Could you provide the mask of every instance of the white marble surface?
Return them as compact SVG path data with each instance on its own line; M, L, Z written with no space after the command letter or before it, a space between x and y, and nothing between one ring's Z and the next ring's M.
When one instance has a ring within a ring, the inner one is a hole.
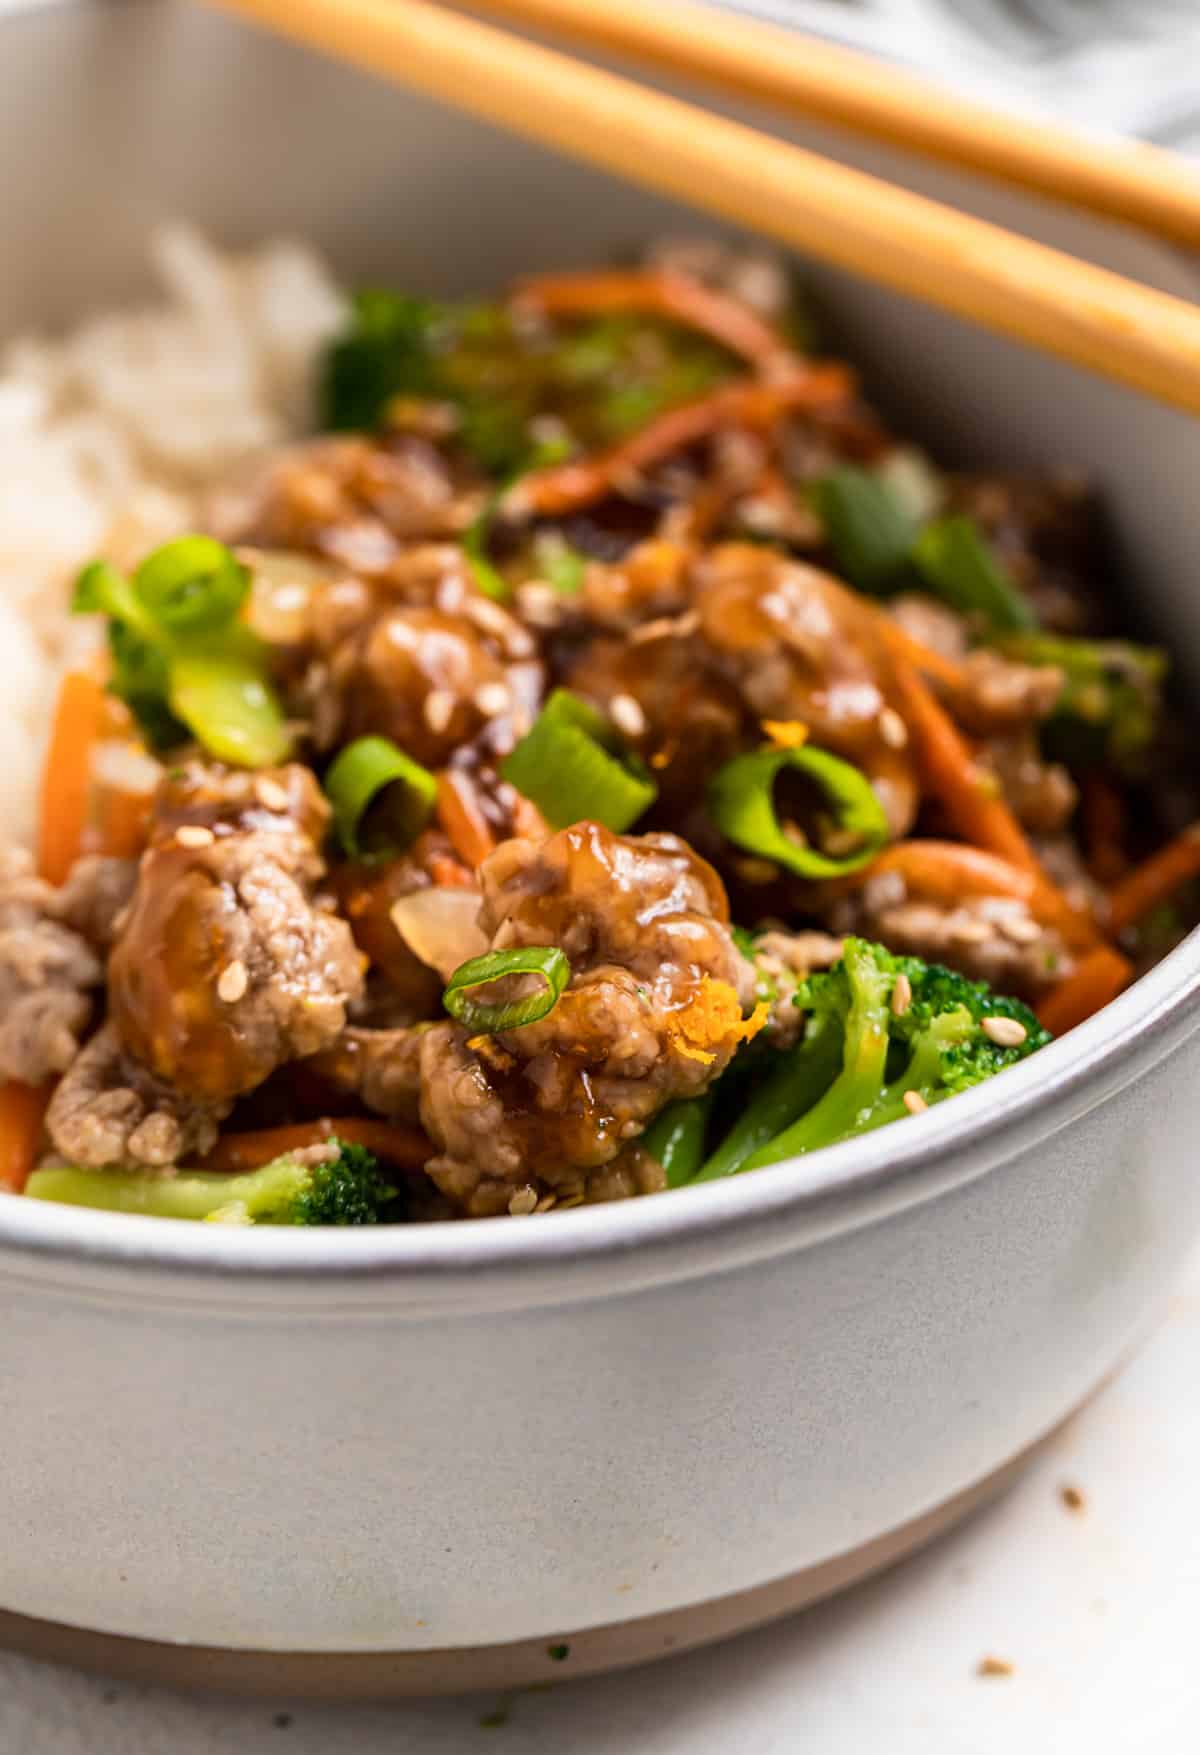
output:
M0 1655L0 1755L223 1755L227 1751L308 1755L590 1755L1010 1755L1186 1755L1200 1748L1200 1515L1200 1253L1158 1332L1102 1398L1077 1419L1002 1503L893 1574L775 1628L644 1671L532 1693L373 1710L222 1702L126 1688ZM1013 1664L1011 1677L982 1680L976 1666L988 1655ZM1085 1509L1071 1512L1060 1498L1064 1484L1084 1493Z

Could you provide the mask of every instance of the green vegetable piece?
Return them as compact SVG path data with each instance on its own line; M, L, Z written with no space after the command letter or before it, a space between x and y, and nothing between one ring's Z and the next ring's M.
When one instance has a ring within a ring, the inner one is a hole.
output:
M355 294L349 330L327 352L318 392L322 426L336 431L373 429L380 421L389 402L398 395L436 396L436 355L438 332L444 317L440 306L429 300L369 287Z
M708 786L708 811L719 830L736 845L805 879L824 879L851 872L868 863L888 837L887 817L868 779L859 769L826 751L805 745L795 748L766 747L734 758L715 773ZM775 780L784 769L795 770L815 782L834 810L838 835L851 845L848 851L834 855L804 844L788 833L779 821L774 795Z
M842 1032L839 1021L837 1027L819 1028L809 1033L801 1044L783 1056L752 1093L736 1123L704 1163L693 1180L700 1183L722 1179L737 1173L752 1157L812 1107L836 1076L842 1057Z
M233 765L255 768L275 765L286 759L291 750L291 739L280 703L267 681L257 642L245 632L240 640L208 649L175 651L168 660L168 704L171 711L212 755Z
M600 713L569 691L560 689L553 692L533 726L500 765L501 776L536 805L552 828L561 828L582 820L592 819L619 833L631 826L654 802L658 791L641 762L631 754L618 751L612 728Z
M1041 728L1046 754L1077 769L1109 765L1128 771L1153 743L1161 723L1164 686L1170 660L1162 650L1126 642L1036 633L1009 635L998 642L1000 651L1022 663L1060 667L1065 676L1064 689L1049 720Z
M76 578L71 601L71 612L75 614L99 613L108 616L145 640L152 641L158 637L159 630L152 615L144 606L129 580L106 560L96 560L84 567Z
M207 634L234 621L250 590L250 573L223 544L204 536L188 536L163 545L147 556L134 574L133 591L155 625L173 636L184 639L201 632Z
M873 595L886 595L901 584L918 528L887 484L871 472L845 466L814 483L812 497L840 572L854 586Z
M713 1100L711 1091L692 1099L681 1099L667 1105L645 1132L640 1142L642 1149L663 1167L669 1188L682 1186L694 1177L703 1160L707 1128Z
M572 967L563 951L556 947L534 947L487 952L462 964L452 976L442 996L445 1009L457 1021L476 1033L494 1034L528 1025L549 1015L569 983ZM543 985L539 990L520 998L492 1004L477 997L476 990L507 978L529 974L540 976Z
M571 546L560 532L551 530L538 532L533 541L533 559L538 576L550 584L560 595L576 596L583 586L588 564L587 557Z
M34 1171L26 1186L26 1196L45 1201L164 1218L242 1224L297 1225L358 1225L376 1223L396 1192L380 1172L375 1156L361 1147L334 1140L338 1156L317 1165L303 1164L286 1155L256 1170L238 1175L186 1170L174 1174L54 1167Z
M495 601L507 602L512 595L508 582L492 562L487 552L487 545L493 520L506 490L502 489L491 495L463 534L462 545L474 580L481 593Z
M325 774L324 789L333 809L334 828L343 849L349 858L379 859L404 850L426 824L436 806L437 778L383 736L365 736L344 747Z
M1037 625L1033 610L976 526L969 517L955 515L926 525L912 548L912 560L926 587L959 613L979 619L993 631L1031 630Z

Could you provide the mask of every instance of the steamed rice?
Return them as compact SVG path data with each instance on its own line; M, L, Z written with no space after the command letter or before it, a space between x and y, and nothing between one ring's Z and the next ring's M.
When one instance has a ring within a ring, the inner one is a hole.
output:
M312 424L313 362L344 316L344 299L324 264L309 248L278 241L241 256L222 254L188 227L172 226L155 235L150 249L162 296L151 306L92 317L64 339L22 338L0 351L0 632L6 712L0 717L0 840L26 840L31 836L38 771L59 674L98 635L64 613L71 582L79 567L98 553L129 566L146 550L193 525L200 497L245 455L303 432Z

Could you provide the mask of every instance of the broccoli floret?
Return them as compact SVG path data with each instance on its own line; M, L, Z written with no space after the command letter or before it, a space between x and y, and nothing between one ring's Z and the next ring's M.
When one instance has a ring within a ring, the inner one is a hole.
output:
M1043 1046L1050 1039L1031 1011L1018 1000L995 995L987 985L912 957L894 956L881 945L847 938L842 960L827 972L811 975L798 992L796 1001L810 1013L809 1031L796 1056L797 1068L838 1030L842 1038L841 1066L815 1103L734 1168L755 1168L866 1132L976 1085ZM990 1020L1003 1020L1018 1030L987 1029ZM741 1126L753 1121L749 1109Z
M29 1178L25 1193L32 1198L80 1206L186 1220L242 1224L335 1226L375 1224L397 1192L386 1180L374 1155L361 1146L330 1140L337 1154L314 1164L286 1154L253 1171L237 1175L185 1170L173 1175L118 1170L91 1170L67 1166L39 1169Z
M1036 633L1015 635L1000 642L1002 652L1025 664L1055 666L1064 672L1063 692L1041 733L1046 754L1078 770L1109 766L1134 771L1159 730L1168 660L1163 650L1117 640L1100 640Z

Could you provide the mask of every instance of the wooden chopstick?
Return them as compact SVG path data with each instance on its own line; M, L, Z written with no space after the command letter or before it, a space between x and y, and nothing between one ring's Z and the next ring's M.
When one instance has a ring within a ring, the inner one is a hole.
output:
M1200 170L1175 155L1146 144L1077 136L1028 117L1001 113L956 95L901 68L803 33L729 14L695 0L471 0L475 6L514 21L625 56L793 114L807 115L937 160L957 165L1194 247L1200 246Z
M343 60L698 207L1194 413L1200 413L1200 308L1043 246L694 106L422 0L209 0L214 4Z

